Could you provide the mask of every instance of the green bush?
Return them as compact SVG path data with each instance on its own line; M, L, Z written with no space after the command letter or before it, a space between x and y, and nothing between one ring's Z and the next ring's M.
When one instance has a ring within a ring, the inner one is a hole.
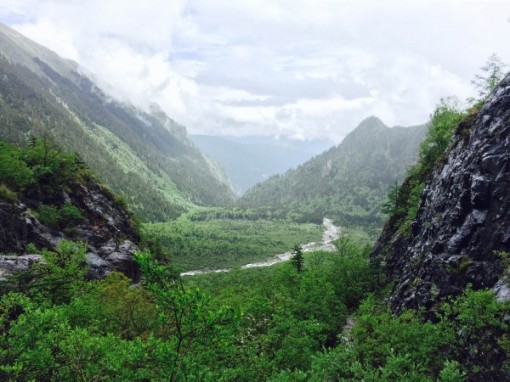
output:
M23 153L21 149L16 146L5 144L7 143L0 142L0 183L4 184L12 190L17 191L22 191L29 185L33 184L35 180L33 170L27 165L23 159Z
M2 184L0 184L0 200L3 200L14 203L17 199L17 194L9 189L6 185Z
M416 311L407 311L398 316L394 316L385 305L372 298L367 299L359 309L352 335L352 340L314 357L310 381L338 380L343 381L426 381L457 382L466 380L473 381L498 381L507 380L508 356L508 325L504 321L510 311L508 304L497 302L494 293L489 290L473 291L468 289L465 294L443 305L436 322L426 321Z
M420 146L418 163L409 169L405 181L399 186L395 185L390 191L387 197L387 201L382 205L382 212L391 214L392 221L396 222L398 228L404 232L410 232L410 228L418 212L421 196L426 183L434 167L443 161L450 144L451 139L459 124L467 115L458 109L455 100L449 99L440 101L441 102L432 115L427 135Z
M65 205L58 210L58 214L61 227L64 227L68 225L76 225L82 218L82 213L80 209L70 203L66 203Z
M43 224L55 229L60 229L59 220L58 209L54 206L42 204L38 209L38 215L39 221Z
M38 213L39 219L41 223L47 225L52 228L58 230L66 228L76 225L82 218L82 213L80 209L70 203L66 203L63 207L59 208L55 207L51 205L47 205L43 204L39 206Z

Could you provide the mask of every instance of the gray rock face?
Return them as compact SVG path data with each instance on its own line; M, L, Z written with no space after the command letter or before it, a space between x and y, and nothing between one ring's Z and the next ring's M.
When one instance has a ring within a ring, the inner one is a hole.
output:
M392 232L391 223L387 225L374 250L371 257L381 259L387 274L396 280L391 299L392 310L399 312L404 308L424 307L433 311L435 302L442 297L460 294L469 283L475 289L495 287L504 272L498 252L503 251L510 252L510 73L496 88L476 117L462 123L456 132L451 150L444 164L435 168L423 193L417 218L412 228L412 238ZM508 289L498 285L497 289L502 299L506 297Z
M70 202L81 209L83 213L83 218L81 222L70 230L58 231L41 224L31 209L22 203L13 204L0 201L0 253L19 255L25 254L27 244L32 243L40 249L54 249L59 240L64 238L75 241L82 241L88 244L86 255L90 264L89 278L98 279L113 271L122 272L135 281L139 281L140 273L137 265L132 258L138 248L133 242L139 241L139 235L130 218L129 212L124 208L116 203L113 195L91 179L86 179L80 184L74 186L71 192L59 196L53 203ZM0 256L0 276L27 269L34 260L33 255L27 256ZM33 210L37 202L31 200Z
M5 277L21 271L25 271L29 269L34 263L39 263L41 260L41 256L30 254L32 255L10 256L0 256L0 281L5 279Z

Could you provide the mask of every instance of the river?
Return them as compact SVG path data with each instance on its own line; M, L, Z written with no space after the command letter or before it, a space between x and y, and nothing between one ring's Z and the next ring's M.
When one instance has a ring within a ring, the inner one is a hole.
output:
M339 238L340 234L340 228L334 225L332 220L324 217L323 221L324 231L321 242L311 242L302 245L303 252L325 251L332 252L336 250L333 242ZM288 251L261 262L251 263L241 266L240 269L248 269L253 268L273 266L273 265L287 261L292 257L292 252ZM211 273L222 273L231 271L233 269L217 269L213 270L209 269L197 270L184 272L179 275L183 276L192 276Z

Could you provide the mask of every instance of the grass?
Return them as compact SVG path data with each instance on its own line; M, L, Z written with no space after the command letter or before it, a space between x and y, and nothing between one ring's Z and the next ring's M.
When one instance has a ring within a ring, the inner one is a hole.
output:
M144 224L143 229L145 236L150 240L159 240L165 251L170 255L173 262L180 270L185 271L200 269L214 269L238 267L245 264L265 260L274 255L291 250L295 244L302 244L321 239L323 227L313 224L299 224L280 221L211 220L213 221L194 222L184 219L163 223L152 223Z

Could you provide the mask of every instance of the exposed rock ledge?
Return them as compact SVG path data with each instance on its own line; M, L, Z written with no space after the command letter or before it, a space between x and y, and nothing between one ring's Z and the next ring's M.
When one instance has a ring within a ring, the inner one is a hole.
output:
M63 194L59 197L62 201L71 202L83 211L84 219L67 234L63 232L54 230L40 223L35 214L27 204L35 205L34 201L13 204L8 202L0 201L0 253L8 254L0 256L0 277L19 271L26 270L32 264L40 260L40 256L26 253L27 244L32 243L39 248L54 249L59 240L64 238L76 241L82 241L87 243L87 251L86 255L90 263L90 270L88 276L95 279L102 278L108 273L115 270L123 273L135 281L139 281L140 273L137 265L132 258L138 248L134 243L139 241L139 235L130 218L129 212L115 201L114 197L110 192L99 185L92 179L87 179L81 184L74 186L71 192Z

